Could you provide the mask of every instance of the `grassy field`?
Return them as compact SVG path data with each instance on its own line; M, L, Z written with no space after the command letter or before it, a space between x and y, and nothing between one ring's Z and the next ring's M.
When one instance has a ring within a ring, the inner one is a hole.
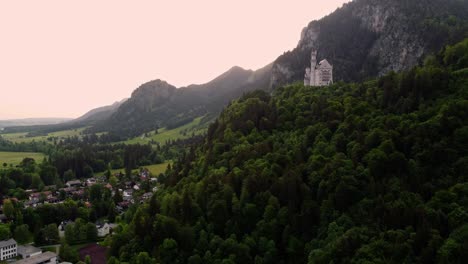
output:
M172 161L167 161L165 162L160 164L156 164L152 165L144 166L143 167L148 169L153 176L157 176L161 173L164 173L168 165L168 164L172 164ZM123 173L125 173L125 169L123 168L119 169L115 169L111 170L111 173L112 175L120 172ZM105 172L102 172L100 173L95 174L99 176L105 174ZM135 169L134 172L138 171L138 169Z
M160 174L165 172L168 165L169 164L173 163L171 162L164 162L164 163L152 165L147 166L143 166L148 169L153 176L156 176Z
M36 160L36 162L40 163L44 157L44 154L40 153L28 152L0 152L0 164L4 164L4 163L16 165L20 163L23 159L27 157L32 158Z
M59 131L50 133L47 134L49 135L41 136L27 137L27 132L16 133L12 133L0 134L4 139L11 141L15 143L19 143L35 141L48 141L48 138L56 137L60 139L61 138L65 138L71 136L79 136L82 131L86 129L86 127L82 127L84 128L79 128L75 129Z
M148 133L148 136L144 136L144 135L130 139L122 143L131 144L146 144L149 142L154 141L163 144L167 141L170 140L182 139L191 137L192 133L196 135L202 134L206 132L207 128L199 126L201 121L203 117L197 117L193 121L189 123L174 129L168 130L164 128L159 130L157 134L153 132Z

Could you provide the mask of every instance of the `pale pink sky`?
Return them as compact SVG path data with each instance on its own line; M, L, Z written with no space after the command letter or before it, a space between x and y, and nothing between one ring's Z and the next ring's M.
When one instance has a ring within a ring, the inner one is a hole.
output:
M83 0L77 1L51 0L35 1L0 1L0 119L35 117L76 117L93 108L109 104L130 96L131 92L144 82L155 79L163 79L178 87L194 83L205 83L235 65L248 69L257 69L271 62L284 52L295 47L299 39L302 28L311 21L324 17L348 0L242 0L230 1L212 0L182 1L178 0L164 1Z

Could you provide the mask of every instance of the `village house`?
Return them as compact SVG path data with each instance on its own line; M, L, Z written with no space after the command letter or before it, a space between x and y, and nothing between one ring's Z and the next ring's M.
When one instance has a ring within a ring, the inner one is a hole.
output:
M152 192L149 192L145 193L141 196L140 203L144 203L147 199L148 200L152 197L153 193Z
M25 208L34 207L36 207L39 202L37 201L38 202L34 201L28 200L23 203L23 204Z
M133 189L127 189L123 191L123 197L131 197L133 194Z
M82 185L81 181L79 180L74 180L66 182L65 186L66 185L68 187L78 187Z
M129 207L131 203L128 201L122 201L117 204L116 208L119 213L123 213L125 209L126 210Z
M39 192L31 193L29 196L29 201L33 202L33 204L36 204L41 203L52 197L52 192L50 191L47 191L43 192Z
M132 188L134 184L134 183L130 181L126 181L124 184L125 188L128 189Z
M87 186L91 186L97 183L95 178L89 178L86 180L86 184Z
M103 223L105 224L99 223L101 224L96 224L96 226L98 233L98 237L104 237L110 234L115 227L117 226L116 224L108 223Z

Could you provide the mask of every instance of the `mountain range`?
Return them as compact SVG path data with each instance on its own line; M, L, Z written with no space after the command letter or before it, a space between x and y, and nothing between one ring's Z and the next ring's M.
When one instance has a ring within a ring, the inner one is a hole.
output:
M358 81L377 76L381 76L391 71L403 71L422 63L422 59L428 55L438 53L446 45L454 43L468 36L468 2L455 0L436 0L414 1L396 0L392 1L376 0L355 0L342 6L324 18L310 22L302 31L300 40L296 48L283 54L267 66L255 71L234 67L208 83L178 88L162 80L154 80L143 84L134 91L129 99L107 106L92 110L76 120L58 125L34 127L40 130L51 131L67 127L88 126L88 132L98 132L107 131L123 138L137 136L161 127L176 127L192 121L196 117L204 116L206 122L211 120L232 100L247 92L257 89L270 91L281 85L303 80L304 70L310 63L310 53L313 48L318 50L318 59L326 58L334 67L335 81ZM22 128L6 128L5 131L18 131Z
M0 120L0 129L2 129L6 127L19 126L24 126L43 125L56 124L72 120L69 118L26 118L24 119L18 119Z

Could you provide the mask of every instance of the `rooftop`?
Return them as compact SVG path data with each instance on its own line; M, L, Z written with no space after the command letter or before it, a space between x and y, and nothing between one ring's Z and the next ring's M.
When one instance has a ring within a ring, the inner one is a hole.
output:
M13 239L9 239L7 240L0 241L0 247L4 247L14 245L18 243Z
M39 255L34 256L29 258L20 260L16 262L13 263L17 264L34 264L46 262L55 257L57 257L57 255L55 253L47 251Z
M23 255L30 255L36 253L41 252L43 251L39 248L34 247L30 245L19 245L17 250L18 254Z

